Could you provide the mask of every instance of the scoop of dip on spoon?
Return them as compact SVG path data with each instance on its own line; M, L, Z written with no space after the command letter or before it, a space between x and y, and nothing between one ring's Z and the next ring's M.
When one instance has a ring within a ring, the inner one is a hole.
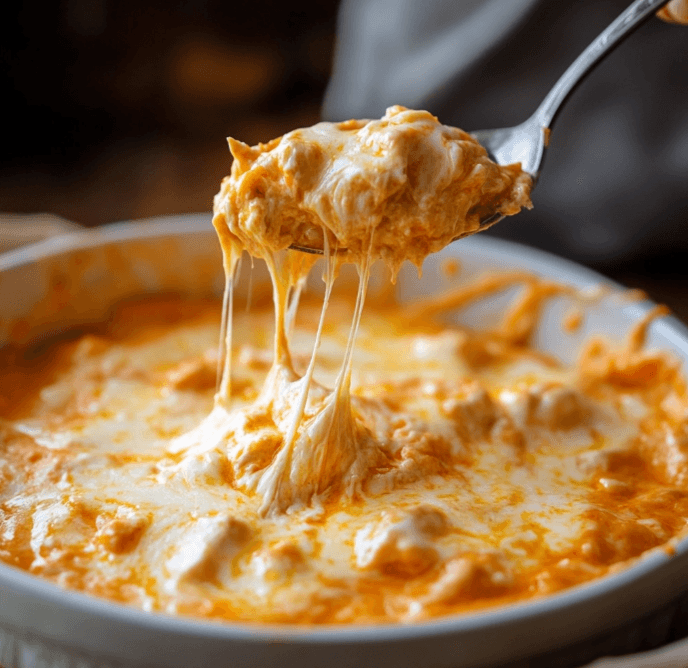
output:
M373 259L383 258L394 270L407 258L418 265L429 254L444 247L453 239L477 231L489 216L515 214L523 207L530 207L531 177L517 164L502 166L489 159L486 150L469 134L457 128L442 125L431 113L394 106L379 120L351 120L340 123L320 123L308 128L295 130L270 142L252 147L230 138L229 143L234 159L231 175L224 180L214 208L224 212L230 231L253 256L290 248L322 253L325 246L354 260L365 255Z
M530 192L537 180L553 122L560 109L579 82L634 29L652 16L668 0L636 0L581 54L558 81L532 116L519 126L469 133L442 124L430 113L391 106L380 120L351 120L340 123L320 123L254 147L229 139L235 162L216 199L215 208L226 211L230 232L240 239L242 246L257 255L288 248L319 254L327 249L355 262L365 255L371 260L382 258L394 272L406 258L419 266L425 257L456 239L475 233L524 208L531 208Z

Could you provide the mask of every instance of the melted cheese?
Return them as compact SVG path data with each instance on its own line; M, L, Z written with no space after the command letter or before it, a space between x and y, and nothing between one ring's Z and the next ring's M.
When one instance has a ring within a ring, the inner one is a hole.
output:
M225 619L305 623L356 623L415 620L549 593L605 574L682 531L688 515L688 402L676 362L665 354L641 350L643 325L620 347L600 339L591 341L577 364L564 367L532 350L515 329L476 333L432 320L443 297L427 305L424 320L409 319L409 308L380 305L363 313L350 378L350 403L362 451L376 453L374 462L349 493L338 485L282 512L263 514L263 472L272 467L285 435L263 404L265 382L274 371L269 350L275 328L270 304L236 312L233 332L231 412L218 410L210 377L215 370L218 307L210 304L197 316L161 327L154 325L163 308L153 303L135 313L148 335L90 335L77 342L55 343L48 358L37 358L24 372L45 380L25 390L2 421L3 449L0 458L0 556L7 562L66 586L152 610ZM313 375L318 389L335 385L348 340L347 331L355 299L334 291ZM303 377L308 367L321 311L317 297L308 297L296 317L290 350L293 366ZM522 320L524 293L552 295L537 278L522 277L523 290L502 321ZM485 281L453 292L452 299L467 303L491 292ZM314 414L330 392L320 389L309 400L304 413ZM203 427L213 436L185 448L189 437ZM214 432L205 417L210 411L219 424ZM125 308L118 319L133 318Z
M226 619L302 623L358 623L413 620L545 594L602 575L681 533L688 517L688 398L676 360L642 348L645 330L660 308L641 321L622 346L593 339L573 366L561 365L528 345L546 301L567 293L581 314L590 297L523 273L495 275L409 307L386 302L363 311L371 263L380 257L395 271L403 258L416 262L454 237L474 230L485 207L510 214L527 204L528 177L517 166L498 168L466 133L439 125L431 115L396 107L379 121L321 124L254 148L232 142L236 161L215 202L214 222L222 245L227 285L218 323L218 307L155 305L122 311L101 336L88 335L76 343L55 342L48 356L29 363L19 384L13 367L0 380L3 410L0 462L0 559L66 586L153 610ZM441 315L516 285L522 287L493 329L478 333L443 323ZM234 288L243 250L265 260L272 280L272 302L234 313ZM315 258L283 249L315 239L324 245L324 296L300 298ZM334 282L342 261L354 261L359 277L354 290L336 293Z
M394 106L379 120L351 120L341 123L320 123L308 128L295 130L266 144L251 147L230 138L230 147L235 159L230 176L225 179L215 201L216 216L221 216L229 231L252 255L260 257L292 245L315 248L347 249L348 259L359 261L361 257L382 258L395 269L407 258L419 266L427 255L446 246L453 239L479 230L479 221L493 214L512 215L530 205L531 177L516 164L504 167L490 161L484 148L464 130L440 124L431 113Z
M481 219L495 212L507 216L529 205L530 177L517 165L501 167L490 160L481 145L463 131L442 125L430 113L392 106L380 121L350 121L338 124L321 123L253 148L229 139L235 162L216 199L214 222L223 250L227 283L223 321L225 365L215 410L202 425L173 446L177 452L203 450L209 442L234 441L229 459L236 462L251 456L247 451L269 449L263 438L256 440L245 428L246 417L274 426L268 441L272 446L270 462L260 470L239 471L238 484L263 496L262 514L277 514L318 502L337 488L351 498L359 493L371 470L385 465L389 456L356 416L350 394L351 362L373 260L384 259L394 274L405 259L420 264L428 254L443 247L454 238L477 231ZM272 280L275 309L274 365L251 411L231 407L231 346L233 281L242 251L266 260ZM347 260L356 263L360 281L347 345L331 392L314 382L313 372L325 315L338 265ZM314 242L324 250L326 264L324 304L310 362L304 375L295 372L289 349L289 312L297 309L301 286L315 259L282 252L292 244L312 246Z

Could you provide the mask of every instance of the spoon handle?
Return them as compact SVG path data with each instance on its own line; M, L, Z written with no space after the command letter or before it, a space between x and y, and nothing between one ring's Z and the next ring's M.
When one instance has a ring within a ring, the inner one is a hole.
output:
M563 104L574 89L601 59L626 37L648 19L670 0L636 0L609 25L581 54L568 68L553 87L533 115L539 127L550 128Z

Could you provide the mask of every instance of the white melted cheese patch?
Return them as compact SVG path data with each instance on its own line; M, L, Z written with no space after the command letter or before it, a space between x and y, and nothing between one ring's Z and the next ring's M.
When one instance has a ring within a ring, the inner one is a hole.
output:
M574 558L586 533L597 531L592 493L599 488L615 494L614 475L599 473L606 452L626 449L638 433L639 407L625 400L622 415L612 403L590 399L575 388L575 372L529 359L472 372L459 352L460 330L395 334L373 310L364 315L351 385L353 413L388 456L362 483L361 493L350 498L329 494L277 516L261 516L261 494L250 483L261 462L241 461L240 428L257 440L272 438L270 424L254 424L239 410L230 421L221 407L205 438L197 430L213 404L212 388L199 389L180 370L190 360L202 359L218 335L215 323L171 327L168 333L140 344L117 344L88 357L89 374L77 365L42 392L30 415L13 423L16 434L53 458L49 486L39 474L24 473L23 488L3 497L2 550L18 544L17 519L31 528L23 548L32 554L25 567L57 582L153 610L253 620L341 622L419 618L441 605L457 605L478 588L496 596L521 581ZM251 406L267 372L265 360L249 352L256 337L270 340L269 312L237 314L233 386L236 406ZM336 327L325 332L315 379L327 386L346 342ZM293 340L293 356L307 358L313 335L313 325L299 328ZM54 399L70 418L55 422ZM188 432L195 433L191 449L183 442ZM306 324L314 311L308 306L302 319ZM548 382L528 382L535 373Z

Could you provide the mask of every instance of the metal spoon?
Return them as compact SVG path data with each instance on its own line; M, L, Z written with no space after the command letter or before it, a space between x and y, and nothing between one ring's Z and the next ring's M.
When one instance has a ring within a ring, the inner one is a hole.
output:
M564 103L576 87L596 65L633 31L654 15L656 11L669 2L669 0L636 0L593 41L569 67L556 83L532 116L523 123L515 127L475 131L470 134L486 148L490 158L501 166L520 162L523 170L532 176L534 187L538 180L545 150L548 146L551 127ZM505 217L497 213L481 219L478 231L483 230ZM292 249L310 253L323 254L322 249L293 245Z

